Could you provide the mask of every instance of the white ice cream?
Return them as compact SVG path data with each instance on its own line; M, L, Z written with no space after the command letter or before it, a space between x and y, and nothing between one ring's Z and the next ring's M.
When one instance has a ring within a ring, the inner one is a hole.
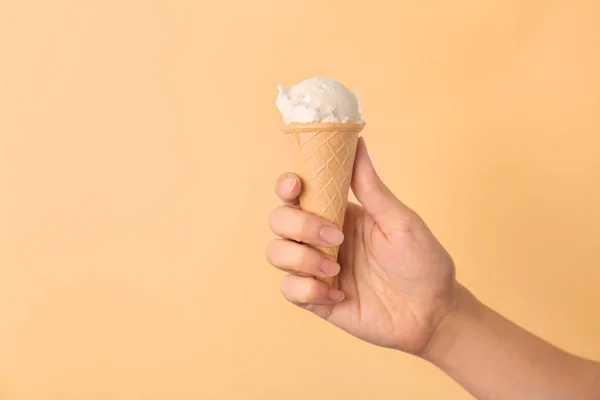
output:
M298 84L287 88L278 85L279 94L276 101L276 105L281 113L284 124L297 123L331 122L338 123L364 123L361 119L362 110L357 92L353 93L338 81L322 78L310 78Z

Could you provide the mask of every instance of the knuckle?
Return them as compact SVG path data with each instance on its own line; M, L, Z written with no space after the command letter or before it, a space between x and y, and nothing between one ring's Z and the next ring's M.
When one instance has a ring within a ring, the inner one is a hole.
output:
M412 211L410 211L400 220L401 224L402 230L407 233L413 233L423 228L424 223L420 216Z
M276 240L271 240L267 245L265 251L265 256L267 260L270 264L274 265L275 259L275 254L277 251L278 244L279 241L275 239Z
M278 206L273 210L269 216L268 221L269 226L272 231L276 231L277 223L278 221L281 216L283 206Z
M285 299L292 302L292 300L290 296L290 284L289 279L290 281L290 275L286 275L281 281L280 286L280 290Z
M304 246L298 246L294 252L293 256L293 262L295 266L302 266L306 265L309 259L309 255L306 253L309 253L308 249Z
M300 215L298 227L300 236L301 235L305 238L310 236L312 230L314 226L314 222L312 216L308 213L303 211Z
M321 257L318 252L315 251L307 246L301 245L298 249L297 254L295 254L293 264L295 270L300 271L308 275L314 275L318 273L321 262Z
M316 312L318 306L315 304L307 304L303 307L307 310L314 313Z
M303 261L303 265L305 265L307 270L310 270L311 274L316 274L320 272L320 267L323 260L323 254L312 249L306 248L305 254L306 252L305 258Z
M305 304L312 303L316 297L318 293L317 294L316 286L313 281L308 281L304 288L303 289L300 294L299 299L300 302Z

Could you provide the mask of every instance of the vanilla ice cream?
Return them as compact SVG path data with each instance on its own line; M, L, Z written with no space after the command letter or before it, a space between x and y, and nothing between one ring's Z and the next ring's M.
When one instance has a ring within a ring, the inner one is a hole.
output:
M279 93L275 104L281 113L284 124L325 122L336 123L364 123L361 119L362 110L357 92L353 93L338 81L324 78L309 78L296 85L286 88L278 86Z

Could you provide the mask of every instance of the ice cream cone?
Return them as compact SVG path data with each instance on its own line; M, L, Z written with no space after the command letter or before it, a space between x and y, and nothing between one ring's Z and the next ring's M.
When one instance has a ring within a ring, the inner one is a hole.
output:
M339 123L296 123L283 126L282 130L289 137L292 147L294 170L301 180L302 188L299 199L301 208L335 224L339 229L343 229L344 219L348 201L348 195L355 156L358 135L363 128L365 124ZM333 260L337 262L339 247L327 248L315 246ZM332 285L334 278L319 278L325 282Z

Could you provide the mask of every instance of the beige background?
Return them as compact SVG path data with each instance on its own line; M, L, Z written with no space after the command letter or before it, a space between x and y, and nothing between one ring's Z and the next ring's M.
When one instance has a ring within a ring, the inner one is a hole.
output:
M360 90L368 123L364 133L377 166L394 191L423 215L457 261L459 278L491 306L543 337L584 356L600 358L599 284L600 190L600 1L301 1L260 0L255 2L2 0L0 12L0 399L425 399L467 399L471 397L432 366L409 356L364 344L284 302L277 287L281 274L268 267L262 252L270 237L265 218L277 202L272 192L273 178L289 167L274 103L277 83L290 84L312 75L332 77Z

